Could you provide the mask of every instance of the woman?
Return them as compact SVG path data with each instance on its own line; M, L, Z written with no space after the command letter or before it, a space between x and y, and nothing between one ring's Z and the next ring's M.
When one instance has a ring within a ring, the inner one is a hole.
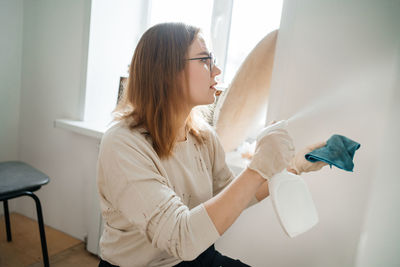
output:
M198 28L179 23L166 23L154 26L145 32L138 44L131 63L128 84L117 111L119 121L104 134L101 144L98 161L98 184L102 214L105 223L100 245L102 259L99 266L249 266L239 261L223 256L215 250L213 244L233 223L245 208L269 196L266 178L285 169L293 158L294 147L291 139L285 130L276 130L259 141L253 158L248 167L236 179L226 164L223 149L214 131L197 117L193 107L214 103L216 78L221 73L206 45ZM302 164L291 168L301 171Z

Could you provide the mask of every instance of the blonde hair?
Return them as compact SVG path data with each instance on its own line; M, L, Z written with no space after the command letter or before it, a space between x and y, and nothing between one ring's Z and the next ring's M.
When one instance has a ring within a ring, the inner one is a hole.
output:
M183 84L187 79L186 71L187 54L190 46L199 32L199 28L181 23L162 23L152 27L143 34L135 50L130 67L128 80L120 101L113 113L115 120L133 119L129 126L131 129L142 127L146 129L152 140L153 147L160 158L170 157L179 131L180 116L187 107L188 92L184 89ZM204 142L204 135L202 134L203 120L200 114L196 109L192 109L186 121L186 131L194 135L197 141Z

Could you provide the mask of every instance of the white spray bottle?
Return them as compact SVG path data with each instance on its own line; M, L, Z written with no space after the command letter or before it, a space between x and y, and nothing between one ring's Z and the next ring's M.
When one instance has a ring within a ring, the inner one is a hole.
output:
M290 172L289 173L286 169L268 179L269 189L270 195L275 212L282 227L288 236L294 237L309 230L318 223L318 215L308 187L301 177ZM288 123L285 119L263 129L262 133L258 136L261 138L274 130L281 128L286 129Z

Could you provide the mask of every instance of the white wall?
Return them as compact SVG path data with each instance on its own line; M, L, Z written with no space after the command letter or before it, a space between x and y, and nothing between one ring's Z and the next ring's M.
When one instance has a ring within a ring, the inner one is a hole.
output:
M20 99L21 77L22 38L23 8L23 4L22 0L0 0L0 161L14 160L18 158L18 137L19 109Z
M399 222L398 204L400 200L398 194L399 183L396 168L387 165L396 164L399 142L393 133L398 132L399 81L395 79L399 73L399 25L400 1L367 1L287 0L284 4L281 26L278 39L268 114L268 120L288 119L296 114L303 114L292 121L288 129L298 148L320 140L326 140L333 134L342 134L361 143L361 148L356 152L354 173L328 167L317 173L303 175L312 193L320 218L319 224L307 233L293 239L285 236L278 223L269 199L246 211L218 243L218 247L225 253L239 258L253 266L277 266L340 267L355 266L358 256L359 266L400 266L398 253L400 240L396 226ZM360 240L362 229L367 237Z
M394 90L391 95L390 107L388 116L386 120L384 139L382 143L382 147L377 155L379 159L376 175L374 177L370 189L370 193L367 208L367 212L359 244L356 265L358 267L388 266L393 267L400 265L400 231L397 229L400 224L400 216L399 207L400 199L399 195L400 181L398 173L398 152L400 147L398 139L400 135L400 126L399 122L400 112L400 75L398 75ZM397 66L398 71L400 68L400 53L398 53Z
M21 83L21 70L22 44L23 4L22 0L0 0L0 161L18 160L19 115ZM12 210L15 204L11 201L8 208ZM2 208L0 208L0 216L4 213Z
M97 157L97 140L85 137L53 127L54 120L58 118L79 119L83 106L82 91L85 80L89 22L90 14L90 0L77 0L69 1L39 0L41 1L24 1L22 82L21 91L20 122L19 131L20 159L38 168L50 176L51 181L38 192L43 208L45 223L68 234L83 240L88 231L87 216L91 202L88 198L89 193L95 189L95 169ZM16 200L16 211L36 219L36 214L33 201L27 197Z

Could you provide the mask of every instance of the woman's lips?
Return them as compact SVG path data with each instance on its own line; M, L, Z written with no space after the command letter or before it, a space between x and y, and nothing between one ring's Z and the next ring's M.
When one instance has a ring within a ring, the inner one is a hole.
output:
M215 94L217 96L219 96L223 91L222 89L221 91L219 87L218 89L214 86L217 84L215 84L209 88L216 91Z

